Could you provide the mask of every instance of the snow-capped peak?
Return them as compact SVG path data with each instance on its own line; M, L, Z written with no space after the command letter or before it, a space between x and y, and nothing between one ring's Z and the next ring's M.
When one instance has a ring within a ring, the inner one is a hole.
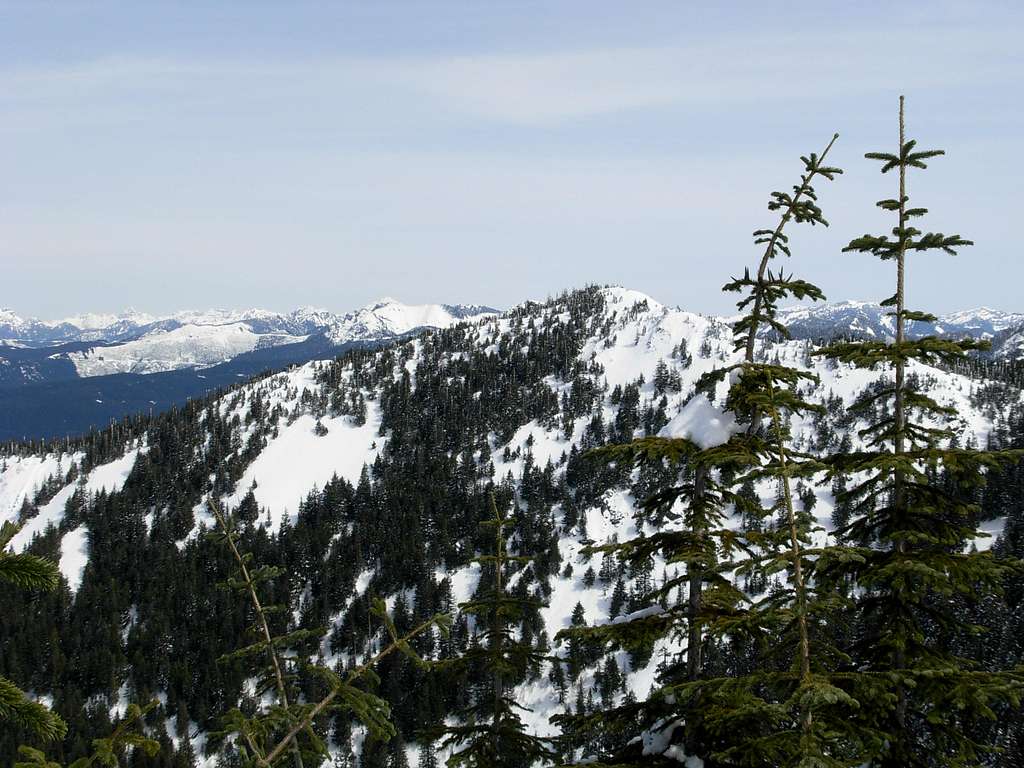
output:
M12 310L8 308L0 308L0 325L19 327L25 324L25 320L18 315Z
M159 331L164 332L184 327L245 325L254 334L276 333L302 337L322 332L340 343L369 335L398 336L420 327L445 327L457 321L493 313L493 309L478 305L446 305L440 304L406 305L391 297L384 297L354 312L339 314L326 309L307 306L285 313L260 308L185 310L163 315L154 315L129 308L119 313L83 313L55 321L24 318L9 309L0 310L0 339L32 347L38 347L74 341L103 342L130 342Z
M663 309L663 305L643 292L618 285L610 285L600 290L608 303L614 306L621 305L629 307L639 303L646 303L649 309L653 311L659 311Z
M779 310L778 319L787 327L794 338L820 339L846 336L883 339L892 337L895 328L891 309L872 302L845 301L830 304L802 305ZM943 315L934 322L913 321L908 323L907 330L912 337L935 335L952 338L970 338L995 339L999 334L1024 326L1024 314L1006 312L983 307L977 309L960 311Z
M357 339L399 336L423 327L444 328L465 320L492 315L497 311L486 307L472 307L472 313L461 312L461 305L424 304L418 305L408 305L386 296L336 320L327 332L328 338L335 343L343 343Z
M967 326L988 326L994 331L999 331L1017 327L1024 323L1024 314L996 310L986 307L980 307L975 309L959 311L941 316L940 321L945 324L953 324Z
M132 308L127 308L119 313L87 313L65 318L59 321L43 323L49 325L69 325L84 330L100 330L123 323L138 325L144 325L152 322L156 319L151 315L139 312Z
M339 345L357 341L375 341L394 338L426 327L441 328L466 320L495 314L495 310L483 306L434 304L408 305L388 297L371 303L357 311L342 315L324 309L303 307L286 314L260 308L187 310L159 317L129 309L119 314L86 313L57 322L25 320L8 309L0 313L0 342L6 347L44 347L71 342L85 342L97 344L91 349L57 352L47 360L67 359L80 377L127 373L147 373L214 366L253 351L303 342L315 335L321 354L325 343ZM19 368L26 380L41 380L37 365Z

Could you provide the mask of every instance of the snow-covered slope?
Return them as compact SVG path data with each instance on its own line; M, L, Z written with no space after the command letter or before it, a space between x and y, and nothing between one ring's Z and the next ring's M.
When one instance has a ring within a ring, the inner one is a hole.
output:
M478 316L444 335L445 353L437 358L439 334L400 342L397 348L342 362L334 379L325 380L326 363L314 362L245 385L209 406L229 429L235 456L250 456L236 483L220 497L225 506L234 507L251 491L262 512L261 522L273 531L294 518L311 489L324 487L335 474L355 486L365 468L387 451L392 435L383 419L382 384L369 384L371 373L416 389L419 366L437 366L441 382L461 383L469 377L465 360L515 360L519 368L501 369L495 375L521 376L544 355L569 354L554 368L575 374L546 373L538 391L554 404L542 417L521 417L507 433L493 428L485 438L472 437L464 449L477 457L485 440L494 481L510 478L517 490L529 468L550 466L555 482L567 480L567 457L594 439L594 423L609 428L622 422L624 392L636 391L636 412L656 414L654 428L711 442L722 439L733 426L717 407L724 393L725 383L713 399L692 395L699 376L736 360L731 327L723 320L668 307L637 291L614 287L581 292L544 303L529 303L502 314ZM543 615L549 639L565 626L576 603L582 604L588 621L610 621L610 585L583 579L588 563L580 553L586 541L601 543L636 535L635 499L629 484L609 489L598 503L579 510L585 525L565 525L566 510L556 504L549 510L561 535L556 546L565 569L551 577ZM856 449L858 423L849 420L845 410L879 375L809 356L810 341L795 340L779 344L764 342L762 354L813 370L822 380L807 396L828 405L827 427L795 417L791 426L797 447L812 453L847 434ZM984 445L998 412L977 399L978 383L962 376L914 364L909 371L917 385L958 414L955 426L962 441ZM340 334L400 335L420 326L450 327L460 319L455 307L409 307L385 300L343 318L335 326ZM0 517L16 517L24 499L77 459L67 455L10 457L0 469ZM536 733L554 733L549 717L565 710L552 683L543 676L520 687L516 699L531 710L523 716ZM644 697L650 690L660 658L678 648L672 643L659 643L646 666L631 668L627 654L618 655L630 691ZM33 533L62 520L64 504L76 485L60 482L31 523ZM477 566L439 567L438 576L450 579L455 601L469 599L479 578ZM90 489L108 473L115 485L146 445L136 441L118 459L87 474ZM63 535L61 564L80 580L84 535L78 527ZM828 527L833 503L828 488L819 488L813 513L822 527ZM868 304L840 310L881 334L877 315ZM327 404L341 391L365 404L361 418ZM197 499L194 527L181 542L193 539L210 520ZM493 407L513 412L521 405L490 403L483 388L473 394L481 409ZM656 560L653 578L671 576L672 567ZM356 590L368 590L373 566L369 565ZM258 433L254 408L271 420ZM775 490L766 484L756 490L770 503ZM581 304L594 308L587 318L572 310ZM587 671L583 680L592 682L595 670ZM993 332L1002 320L988 319ZM484 314L472 307L469 316Z
M894 327L891 310L876 303L848 301L840 303L794 307L781 310L778 317L796 339L830 339L842 336L885 339L893 337ZM1005 312L982 307L977 309L960 311L940 316L935 323L912 322L907 325L911 336L937 335L958 338L966 337L993 340L1001 333L1024 326L1024 314Z
M160 318L128 308L122 313L85 313L65 318L54 323L43 323L47 325L60 326L64 325L74 327L86 332L96 332L103 333L107 337L136 328L140 328L155 322Z
M0 459L0 521L7 520L23 524L9 545L16 551L21 551L38 535L44 532L51 526L59 526L65 515L67 503L77 489L81 488L85 493L120 491L140 452L145 452L146 448L137 444L127 448L122 456L106 464L94 467L91 471L74 477L71 482L61 483L60 478L68 479L68 470L81 464L83 457L81 452L50 454L42 456L16 456ZM77 590L82 578L82 572L88 560L87 531L82 525L60 534L60 570L73 592ZM38 513L26 520L21 519L22 508L34 501L38 502ZM54 492L54 482L60 489Z
M1020 325L1016 330L1001 338L998 338L993 344L996 357L1000 359L1013 361L1018 360L1024 360L1024 325Z
M386 297L351 313L339 314L323 309L304 307L285 313L259 309L231 310L223 309L187 310L160 317L130 309L118 314L102 313L85 313L56 321L22 318L9 309L0 309L0 339L31 347L75 341L106 342L121 342L189 326L201 327L243 325L258 334L274 333L301 336L322 332L328 333L340 343L373 334L398 335L420 327L444 327L456 320L495 313L494 309L478 305L454 305L442 304L408 305Z
M156 331L138 339L113 346L95 347L86 351L68 353L80 377L99 376L120 373L136 373L145 374L187 368L203 368L227 361L241 354L261 348L304 341L308 337L277 334L256 334L243 322L223 325L187 325L168 331Z
M332 320L327 329L327 337L338 344L357 339L374 338L384 338L402 335L420 328L446 328L459 321L494 314L495 310L482 306L428 304L424 305L408 305L391 298L383 298L356 311Z
M187 311L164 317L156 317L130 310L118 315L86 314L54 322L22 319L8 310L0 311L0 341L11 348L45 347L54 343L81 342L97 343L96 347L68 352L58 351L49 359L71 361L78 376L86 377L125 373L147 374L189 368L209 367L259 349L301 342L316 335L329 344L340 346L352 342L388 339L422 328L447 327L460 320L492 314L496 311L483 306L434 304L407 305L392 299L383 299L344 315L307 307L284 314L259 309ZM23 378L27 381L47 378L37 365L30 368ZM5 362L0 350L0 365Z
M722 414L702 397L690 399L697 379L704 373L735 361L731 328L724 320L667 307L640 292L614 287L601 289L605 313L593 323L602 330L590 336L579 350L578 360L601 372L594 377L606 393L639 381L641 404L654 401L657 370L663 364L679 382L666 394L668 430L673 433ZM257 500L270 511L274 521L296 511L299 502L313 486L322 486L335 473L354 481L363 465L371 463L388 438L379 434L380 415L369 391L366 424L355 426L347 415L324 418L327 437L314 434L314 419L306 413L298 395L311 400L325 387L314 376L320 363L313 362L240 388L236 413L244 417L249 396L258 391L271 407L279 406L296 416L285 425L284 421L248 467L235 492L224 499L232 504L255 483ZM266 341L266 335L252 334L239 324L207 326L187 326L115 347L99 348L75 360L87 376L106 368L129 370L144 353L154 366L203 365ZM435 305L412 307L384 300L349 315L337 327L339 339L370 333L397 335L421 326L449 326L459 320L452 308ZM919 377L938 400L955 408L960 436L983 445L992 426L991 410L975 405L972 396L979 384L959 375L912 363L910 374ZM528 445L535 462L556 461L581 441L589 417L579 417L568 436L559 424L522 423L510 441L492 445L496 476L521 473L522 458L506 461L499 456L506 446L515 455ZM822 379L816 391L820 399L839 398L848 405L877 375L807 356L809 342L796 340L780 344L768 344L765 351L791 364L806 365ZM0 472L0 516L10 518L24 499L60 466L66 471L74 456L7 458ZM479 349L494 350L510 335L513 312L492 316L472 307L470 324ZM567 317L553 301L535 322L540 326L563 323ZM810 443L814 427L797 420L793 426L796 443ZM415 371L421 348L417 341L408 341L411 354L401 370ZM606 423L613 421L618 409L605 395L598 411ZM568 392L568 383L552 379L548 384L557 396ZM708 435L728 433L729 423L705 425ZM182 347L194 348L203 345L204 355L187 357ZM241 425L238 444L245 444L247 433Z

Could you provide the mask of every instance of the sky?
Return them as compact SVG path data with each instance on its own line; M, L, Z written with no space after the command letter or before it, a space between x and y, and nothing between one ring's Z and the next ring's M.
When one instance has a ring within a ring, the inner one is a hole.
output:
M840 250L855 235L887 232L893 224L873 203L896 194L896 180L862 155L896 148L898 94L907 97L908 136L949 153L909 181L913 204L930 208L927 229L960 233L977 244L955 256L913 255L908 268L908 306L938 312L979 306L1024 311L1024 267L1017 236L1024 164L1018 143L1024 132L1024 3L1010 2L559 2L389 2L0 2L0 304L28 317L57 318L81 312L259 306L283 311L307 304L344 312L387 294L406 302L465 302L504 307L588 284L622 284L693 311L728 313L734 299L719 288L760 256L750 233L777 223L767 204L770 192L798 183L801 155L820 150L840 132L829 159L846 173L817 191L830 228L790 227L793 256L784 267L820 285L830 300L885 298L892 293L893 266Z

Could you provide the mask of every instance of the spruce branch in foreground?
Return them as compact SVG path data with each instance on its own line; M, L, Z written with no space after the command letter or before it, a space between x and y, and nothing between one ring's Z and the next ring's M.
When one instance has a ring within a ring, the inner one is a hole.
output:
M293 633L280 637L273 637L268 623L267 614L257 592L257 584L281 575L281 570L266 566L250 571L251 553L242 554L238 548L233 522L227 519L211 496L207 503L221 530L220 534L212 534L215 539L227 544L237 565L241 580L231 579L229 585L245 593L253 605L256 625L260 640L227 656L230 658L241 658L257 654L265 654L271 671L280 711L274 715L282 715L286 719L291 709L282 662L278 650L307 638L307 633ZM258 753L258 738L251 726L240 730L250 751ZM291 751L295 768L303 768L303 761L300 747L297 741L292 741Z
M158 702L154 701L143 707L133 704L128 706L124 717L118 724L110 736L94 740L92 744L93 751L91 755L80 758L69 764L66 768L91 768L95 766L105 768L116 768L121 764L118 755L127 750L139 750L150 758L156 756L161 748L159 742L147 737L143 730L144 718L157 706ZM65 768L59 763L48 760L43 752L34 748L23 746L18 749L22 759L14 764L13 768Z
M390 719L390 708L386 701L358 686L362 683L379 683L372 667L396 650L421 663L409 641L434 626L446 634L451 620L445 615L433 616L404 635L399 636L382 600L375 600L371 610L382 622L390 642L376 654L342 676L325 666L283 657L281 651L320 636L320 632L298 630L276 636L271 633L268 615L273 608L263 604L259 597L258 585L281 575L281 570L265 566L251 568L252 554L240 551L233 520L222 512L214 499L207 501L220 529L211 538L227 544L237 564L241 578L231 578L229 585L247 596L254 608L258 641L223 657L227 659L266 656L264 689L274 689L278 696L277 704L248 718L237 707L225 715L222 735L236 736L236 745L245 764L259 768L276 768L289 758L294 765L300 765L305 751L318 760L327 755L326 744L313 727L317 718L330 713L345 712L357 718L376 738L389 739L396 733ZM288 693L288 681L296 673L289 673L287 663L325 683L328 694L314 704L300 702ZM305 745L300 745L300 734Z
M28 733L44 741L55 741L63 738L67 731L67 726L63 719L42 704L31 700L11 681L0 675L0 722L23 729ZM22 588L48 591L57 588L61 573L53 562L27 553L17 554L7 548L21 527L6 520L0 527L0 580Z
M422 662L411 646L412 639L434 627L447 636L451 625L450 618L444 614L438 614L426 620L403 635L399 637L387 613L384 601L377 598L371 611L384 621L391 640L389 644L367 661L353 669L342 678L326 667L318 667L317 671L330 683L331 690L323 699L310 708L266 756L259 759L256 764L262 768L271 768L298 734L310 726L319 715L333 709L347 711L356 716L369 731L379 739L390 739L396 732L389 720L390 708L384 700L355 686L364 678L375 678L373 667L381 660L397 651L404 654L418 663Z

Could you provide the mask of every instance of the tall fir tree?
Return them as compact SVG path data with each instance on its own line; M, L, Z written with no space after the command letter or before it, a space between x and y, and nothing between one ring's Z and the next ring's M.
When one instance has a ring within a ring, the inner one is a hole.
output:
M493 531L493 553L476 556L473 560L491 571L492 581L483 594L458 606L461 613L476 621L476 639L460 657L435 663L438 668L457 672L484 671L485 679L470 703L460 714L461 724L441 726L430 731L429 738L439 740L441 747L454 750L446 763L451 768L525 768L551 762L556 756L548 740L529 734L519 714L524 708L515 701L512 684L524 677L531 668L540 666L545 661L545 655L519 636L517 628L530 613L544 606L538 600L510 594L507 584L509 563L530 563L534 558L524 555L513 555L508 552L505 529L515 524L515 518L503 516L491 492L489 502L492 518L482 524Z
M702 378L699 392L687 405L690 422L718 418L721 423L747 421L732 437L710 440L693 430L672 436L650 437L595 452L606 460L636 467L673 467L682 481L651 495L643 504L656 531L622 543L591 549L616 554L633 566L658 556L683 570L665 581L649 596L667 608L642 612L615 623L564 630L558 637L585 638L632 650L651 648L657 639L686 638L682 662L663 665L658 687L644 702L629 702L613 710L587 716L561 716L555 719L570 731L591 726L628 732L639 724L661 747L653 752L670 761L679 757L678 739L685 755L728 759L769 759L796 751L791 742L819 738L829 725L801 728L785 746L780 744L779 727L749 729L759 715L770 715L772 727L782 723L793 710L812 710L812 693L822 693L824 683L810 675L806 626L806 585L799 579L803 561L788 480L815 471L813 462L788 452L780 419L782 412L801 412L813 408L793 392L803 376L790 368L755 363L756 340L762 330L785 335L786 329L775 317L777 302L784 297L821 298L818 288L769 268L777 254L789 255L787 223L825 224L813 183L819 178L830 180L842 171L824 164L836 136L821 153L800 158L805 168L792 192L773 192L767 208L781 215L774 229L754 231L755 243L765 248L755 277L748 272L725 287L729 291L751 290L739 307L750 309L733 327L742 357L725 405L735 413L730 418L711 402L718 385L730 368ZM795 678L750 679L742 686L723 678L707 681L702 654L710 637L741 633L764 639L767 622L783 623L787 614L799 629L802 666ZM781 552L773 543L770 558L755 558L755 547L768 544L760 519L763 511L750 508L749 480L780 478L786 490L783 509L790 514L790 549ZM791 568L802 587L752 611L747 596L732 583L732 573L742 561L762 570ZM631 747L607 758L615 765L651 765L650 747ZM785 704L769 703L751 691L770 682L791 688ZM729 526L728 513L733 507L753 513L743 518L757 524L750 530L736 530ZM761 422L769 415L775 440L764 438ZM673 522L670 528L655 525L662 518ZM682 584L687 588L685 602L678 595Z
M850 718L864 700L886 693L876 679L847 670L852 660L835 645L826 627L847 601L831 584L818 585L812 577L814 562L850 556L850 550L839 544L812 546L809 512L815 497L809 489L797 494L793 481L810 480L825 468L815 456L793 449L788 425L791 417L824 413L823 406L805 400L800 385L816 384L819 378L776 355L772 362L759 362L755 344L760 336L789 338L788 329L776 318L779 300L823 300L819 287L769 267L774 258L791 255L782 229L790 216L797 222L828 226L809 181L814 174L830 180L843 171L823 164L836 136L819 156L802 157L806 171L792 197L774 192L773 205L787 210L776 229L755 231L755 241L766 246L755 276L748 272L724 286L724 291L745 293L737 308L747 311L734 325L736 350L742 353L741 362L708 376L712 380L731 378L726 407L743 427L743 438L757 461L734 478L737 513L760 522L746 534L752 552L737 564L736 573L750 584L764 585L784 573L784 582L753 596L745 610L722 617L708 629L721 643L742 637L759 649L757 667L746 671L726 670L717 676L667 689L679 697L702 702L704 727L709 731L710 762L725 765L836 768L861 764L885 737L878 729ZM752 489L766 483L777 488L774 504L764 509ZM796 509L796 496L801 495L802 510ZM803 189L805 199L792 204Z
M897 218L890 235L864 235L851 241L844 251L870 254L895 266L895 293L881 303L891 309L895 339L837 343L823 352L833 359L867 369L883 368L893 375L850 409L870 422L860 432L864 449L830 458L831 472L856 478L838 500L850 507L853 518L839 534L849 541L866 543L851 557L817 563L819 579L858 584L856 608L860 634L853 651L863 669L889 681L895 693L864 704L859 717L877 723L889 736L869 764L889 768L978 765L988 748L973 737L972 722L993 717L996 704L1020 705L1022 678L1018 672L984 671L952 651L948 638L983 631L968 621L961 604L998 592L1016 563L976 550L971 544L979 536L977 510L971 491L984 483L986 472L1018 457L1015 453L957 448L947 422L954 410L908 385L908 371L915 363L954 366L983 344L934 337L908 338L908 322L934 322L936 316L906 307L906 264L908 254L939 251L951 254L972 243L957 235L921 231L914 225L928 210L909 206L907 171L927 168L926 161L945 153L941 150L918 150L916 142L905 137L903 96L899 99L899 140L896 153L872 152L865 157L882 162L881 173L897 171L898 196L880 201L877 206ZM935 482L938 468L945 474L946 482Z

